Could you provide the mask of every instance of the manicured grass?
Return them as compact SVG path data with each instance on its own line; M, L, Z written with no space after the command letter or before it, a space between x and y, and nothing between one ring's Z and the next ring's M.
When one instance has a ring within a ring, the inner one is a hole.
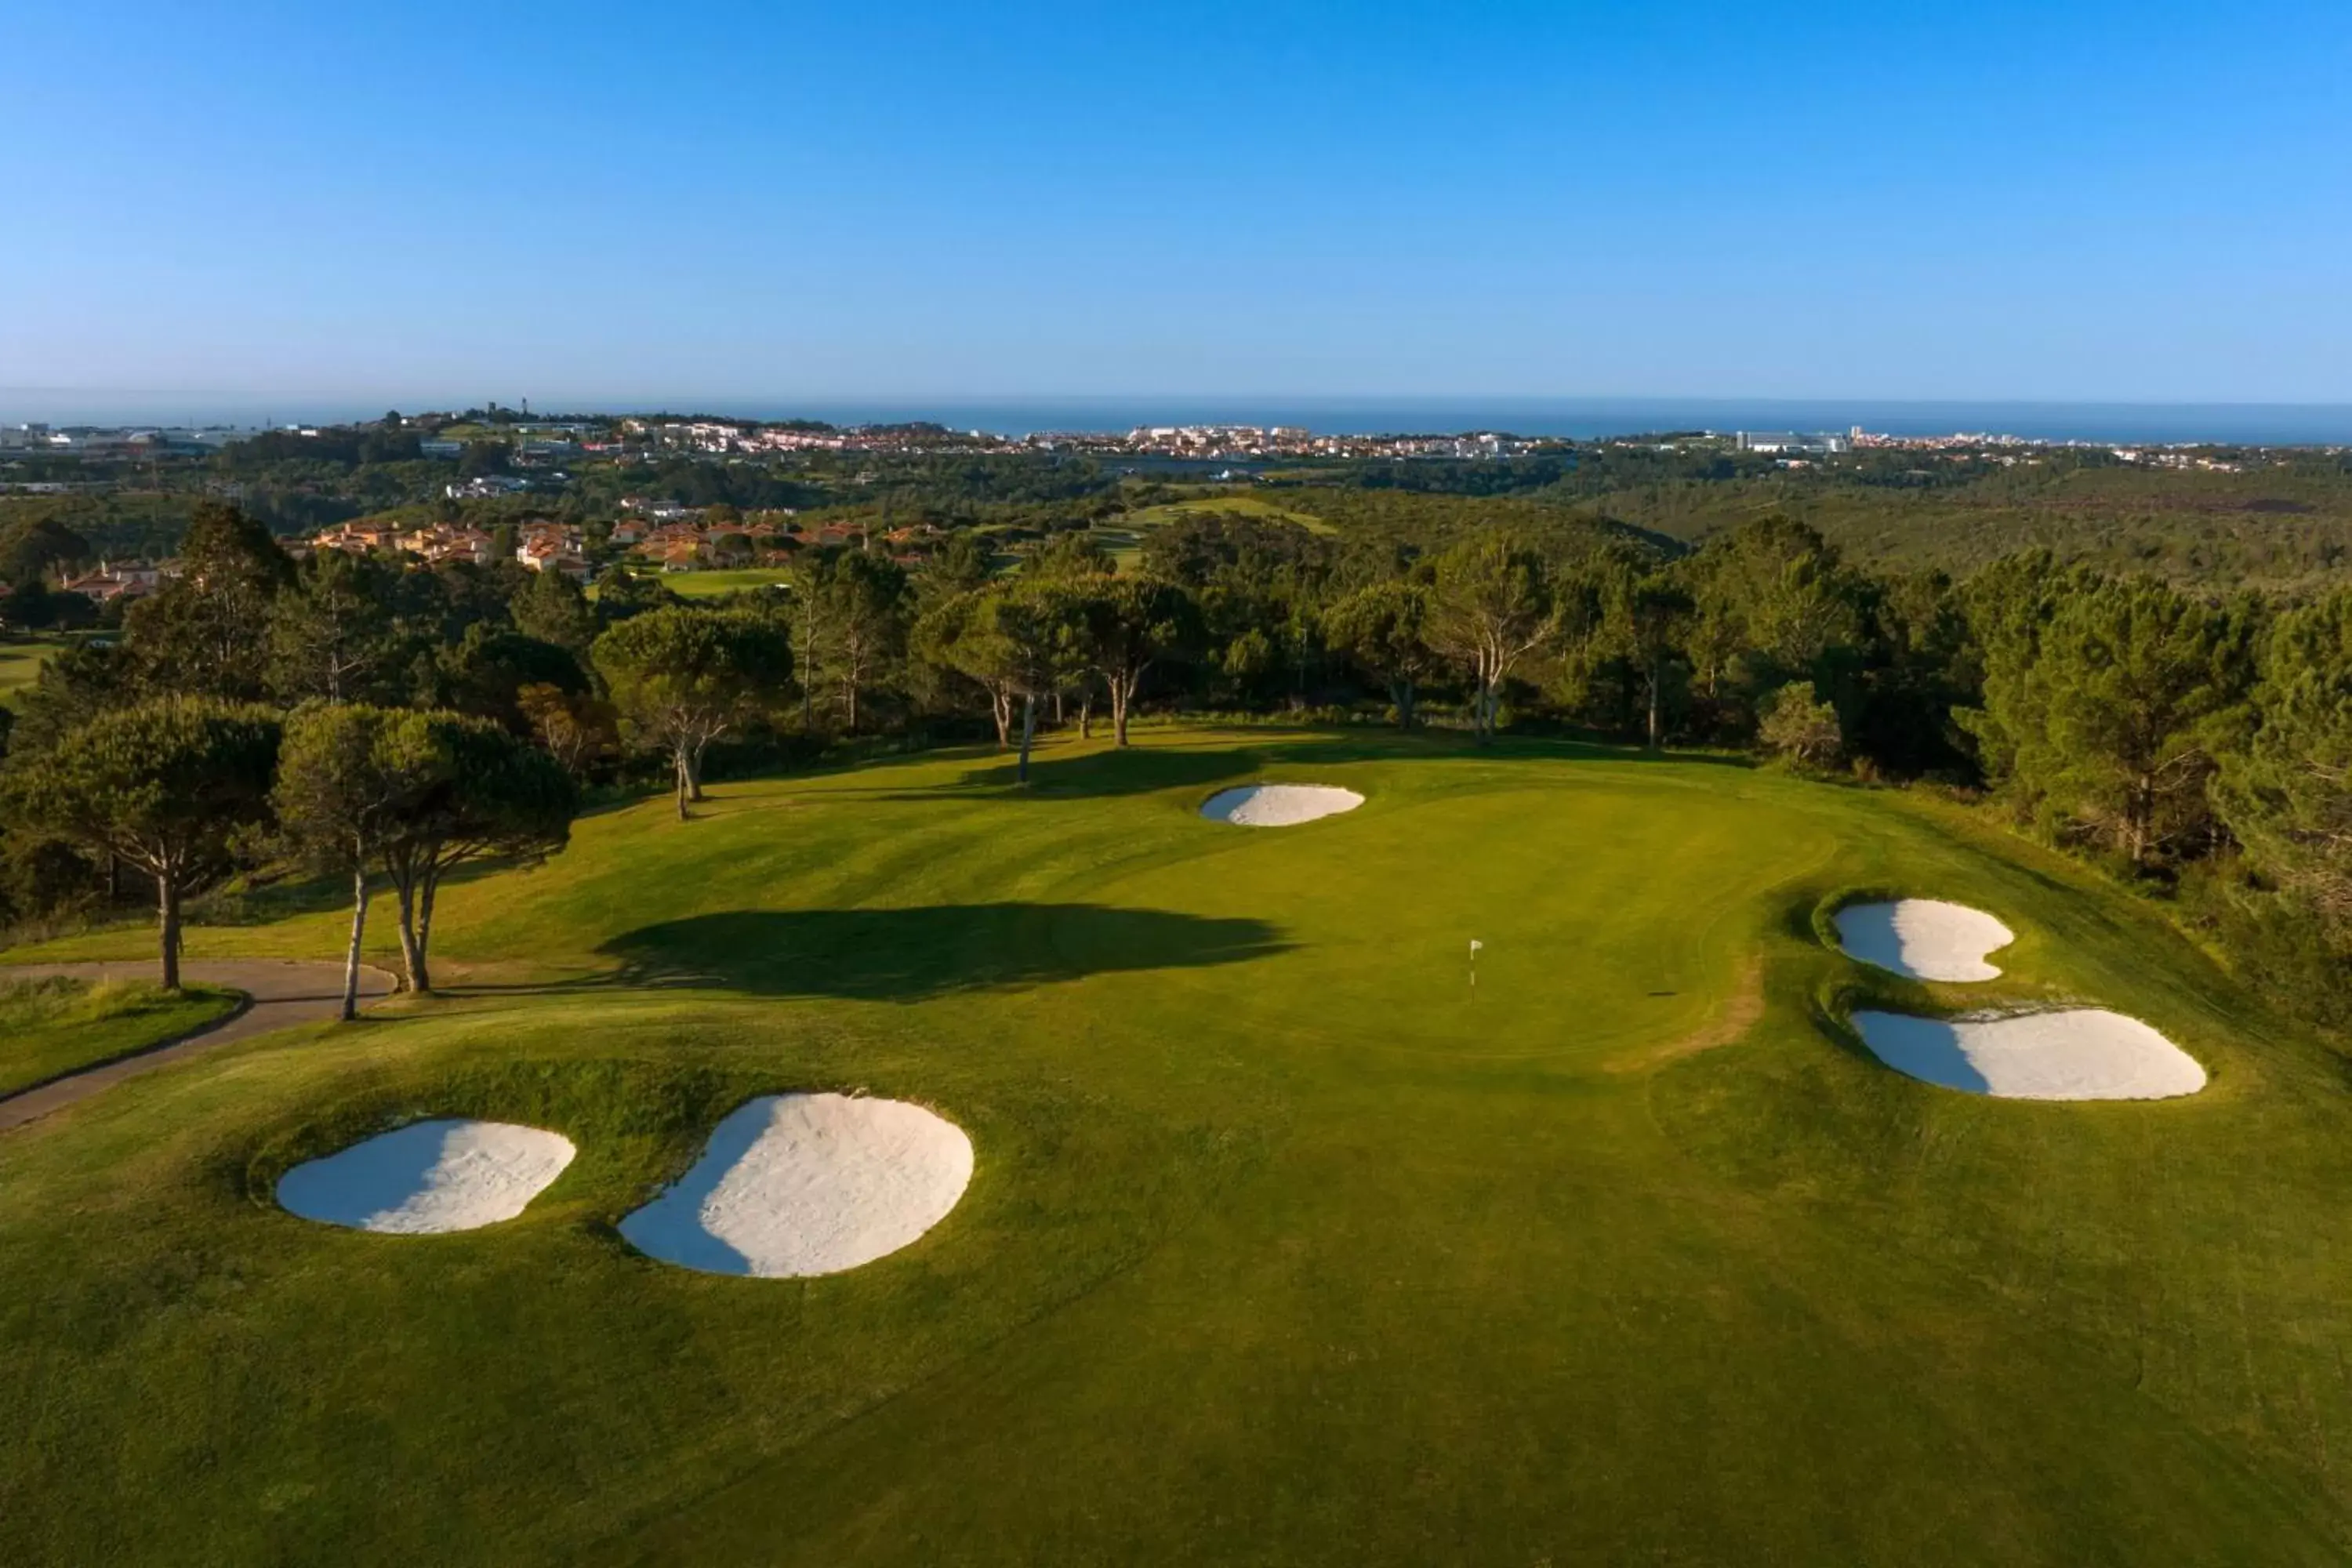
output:
M1189 499L1139 509L1118 515L1116 521L1096 526L1092 534L1114 558L1122 572L1139 569L1144 535L1187 514L1235 514L1296 523L1314 532L1329 533L1337 531L1328 522L1313 515L1287 510L1265 496L1231 486L1204 487Z
M72 979L14 980L0 976L0 1096L12 1093L88 1066L128 1055L184 1036L234 1011L237 999L234 992L193 986L176 994L147 984L97 984Z
M42 637L25 641L0 641L0 702L8 702L19 691L34 683L42 666L67 644L63 639Z
M788 583L791 572L782 567L766 567L652 574L664 587L685 598L716 597L750 589Z
M647 569L633 573L649 579L675 595L687 599L716 598L754 588L788 584L791 571L782 567L756 567L737 569L667 572ZM587 596L596 598L602 582L590 585Z
M1336 531L1325 520L1284 507L1277 500L1247 489L1226 486L1205 487L1188 498L1124 513L1121 521L1132 526L1145 528L1160 526L1186 513L1218 513L1239 514L1294 522L1318 532Z
M373 1021L250 1042L123 1085L0 1143L0 1384L16 1400L0 1461L0 1561L2335 1563L2351 1551L2352 1120L2341 1060L2274 1018L2141 906L1950 808L1703 763L1530 743L1474 752L1380 736L1151 731L1133 752L1049 745L1025 795L991 754L939 755L812 777L729 784L687 825L659 802L586 818L553 862L466 881L444 894L438 965L473 990ZM635 1256L611 1228L753 1092L849 1088L928 1103L971 1132L979 1168L960 1208L908 1251L845 1275L793 1283L695 1276ZM2148 1018L2203 1060L2212 1086L2179 1102L2061 1105L1989 1100L1906 1080L1867 1057L1837 1019L1863 995L1923 1005L2082 996ZM565 1131L581 1156L520 1221L460 1237L388 1239L303 1224L268 1201L277 1173L375 1126L424 1113L490 1115ZM1920 987L1866 973L1819 942L1822 903L1854 888L1936 894L1992 910L2021 934L1989 985ZM1213 788L1253 777L1348 784L1364 807L1293 830L1224 828L1195 815ZM196 934L196 952L333 953L339 912Z

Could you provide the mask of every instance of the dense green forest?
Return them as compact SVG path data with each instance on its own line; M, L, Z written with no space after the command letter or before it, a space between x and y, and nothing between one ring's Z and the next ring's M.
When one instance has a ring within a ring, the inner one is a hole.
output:
M59 482L68 494L0 494L0 544L43 519L67 525L99 556L168 554L197 501L226 498L282 535L404 509L456 521L499 514L583 521L611 516L625 496L698 508L716 505L1042 534L1081 525L1111 528L1171 505L1269 508L1420 543L1492 515L1535 525L1556 512L1614 523L1690 545L1762 516L1788 516L1811 525L1858 563L1966 573L2021 549L2048 549L2061 559L2216 589L2245 584L2294 592L2322 585L2352 552L2352 454L2215 447L2132 462L2098 448L1865 450L1792 466L1693 437L1581 444L1553 456L1488 461L1339 461L1255 468L1240 484L1186 483L1186 476L1103 457L1037 451L801 452L750 462L677 453L591 460L534 478L531 490L507 500L452 501L443 493L454 480L520 471L502 440L468 440L457 458L425 459L415 436L362 427L305 436L272 431L203 459L86 465L39 458L0 465L0 480Z
M2221 588L2242 584L2294 592L2321 586L2352 559L2352 477L2335 460L2305 459L2239 472L2160 469L2078 459L1984 472L1925 475L1917 485L1875 484L1832 476L1765 478L1724 481L1677 480L1619 489L1577 503L1577 509L1695 542L1758 516L1780 514L1806 521L1858 562L1967 572L2023 549L2047 549L2063 559L2118 571L2143 571L2185 584Z
M2100 859L2318 1016L2343 1008L2352 938L2352 595L2341 569L2352 531L2352 468L2339 454L2210 451L2161 464L2096 450L1872 452L1794 467L1694 439L1598 444L1491 463L1307 463L1213 481L1055 452L820 452L765 462L643 456L592 462L528 491L461 502L446 493L461 474L505 467L506 446L470 439L457 460L431 460L387 429L270 437L176 468L156 465L71 492L0 499L0 599L26 626L100 623L101 636L59 653L16 700L5 773L26 790L108 716L189 700L269 716L333 706L463 715L555 762L578 790L672 786L685 813L710 774L808 760L837 748L989 738L1011 749L1054 725L1123 735L1135 718L1163 710L1568 734L1743 753L1842 779L1965 791L2032 832ZM589 594L557 572L285 552L279 540L339 514L504 524L536 517L603 526L623 500L798 514L778 588L684 603L652 576L606 569ZM132 900L122 852L89 831L20 810L0 840L0 915L19 922L79 918ZM304 865L280 816L260 807L187 869L191 886L279 878ZM183 569L159 594L100 614L58 589L73 569L106 553L173 550ZM874 542L920 523L930 545L913 558Z

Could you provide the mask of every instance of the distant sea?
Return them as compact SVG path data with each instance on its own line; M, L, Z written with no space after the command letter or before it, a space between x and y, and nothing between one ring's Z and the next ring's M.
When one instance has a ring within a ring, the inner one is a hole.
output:
M842 425L929 420L954 428L1012 436L1045 431L1121 432L1140 425L1232 424L1299 426L1328 434L1444 433L1480 430L1583 438L1675 430L1864 430L1895 435L1990 434L2053 441L2352 445L2352 404L2207 404L1653 398L1505 399L1381 399L1202 397L974 401L667 396L630 399L531 398L535 412L696 412L751 419L814 418ZM275 398L199 393L102 393L0 388L0 424L320 424L374 418L386 411L383 402L293 395ZM477 396L393 400L411 412L428 406L455 409L484 403Z

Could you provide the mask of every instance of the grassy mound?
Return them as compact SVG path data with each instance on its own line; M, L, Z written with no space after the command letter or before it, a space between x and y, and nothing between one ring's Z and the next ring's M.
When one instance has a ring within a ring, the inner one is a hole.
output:
M0 1142L0 1383L22 1396L0 1463L0 1560L970 1561L2336 1562L2352 1546L2352 1383L2342 1377L2352 1125L2341 1068L2143 911L2071 869L1926 804L1708 763L1537 745L1478 754L1379 737L1177 732L1126 752L1051 747L1024 794L994 756L960 754L730 786L684 826L656 804L586 819L554 862L451 888L437 922L462 994L402 1016L257 1040L127 1084ZM614 1224L691 1163L720 1117L755 1094L856 1091L922 1102L970 1131L978 1163L961 1203L904 1252L822 1279L747 1282L662 1267L628 1248ZM2092 997L2147 1017L2211 1068L2205 1094L2163 1104L2044 1106L1953 1095L1885 1069L1842 1021L1862 1003L1930 1010ZM581 1151L561 1182L509 1225L395 1245L299 1222L268 1200L290 1164L420 1115L483 1117L559 1131ZM1821 912L1854 889L1896 886L2000 910L2018 935L1997 982L1943 988L1867 971L1820 940ZM1307 834L1234 835L1196 816L1213 788L1262 778L1345 784L1368 804ZM199 933L202 952L331 952L337 914Z
M192 986L177 995L148 984L95 984L74 979L49 978L36 980L0 979L0 1095L13 1093L93 1065L144 1050L195 1031L234 1011L239 1000L234 991Z

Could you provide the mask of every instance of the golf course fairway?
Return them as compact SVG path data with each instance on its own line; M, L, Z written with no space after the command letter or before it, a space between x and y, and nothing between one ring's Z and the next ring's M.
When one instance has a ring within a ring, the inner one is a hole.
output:
M963 751L717 786L688 823L663 798L582 818L559 858L452 884L436 919L436 999L243 1042L127 1082L0 1139L0 1563L138 1562L2325 1563L2352 1554L2352 1077L2134 898L1951 805L1698 760L1528 742L1491 748L1372 733L1140 730L1134 748L1049 743L1022 791L1004 758ZM614 1227L698 1159L719 1122L759 1095L860 1094L919 1104L970 1135L972 1174L954 1209L901 1251L821 1279L741 1279L668 1266L635 1251ZM1852 1033L1852 1012L2068 1004L2144 1018L2205 1067L2204 1092L2168 1101L2039 1103L1954 1092L1889 1070ZM384 1237L301 1221L270 1198L283 1173L403 1121L468 1117L560 1133L578 1155L515 1219L447 1237ZM1934 986L1842 954L1827 910L1863 897L1942 899L1995 912L2017 935L1989 982ZM1355 790L1362 807L1279 832L1238 833L1199 814L1221 788L1290 781ZM323 896L315 913L191 933L192 955L335 956L348 916ZM31 961L141 955L151 934L130 929L5 955Z

